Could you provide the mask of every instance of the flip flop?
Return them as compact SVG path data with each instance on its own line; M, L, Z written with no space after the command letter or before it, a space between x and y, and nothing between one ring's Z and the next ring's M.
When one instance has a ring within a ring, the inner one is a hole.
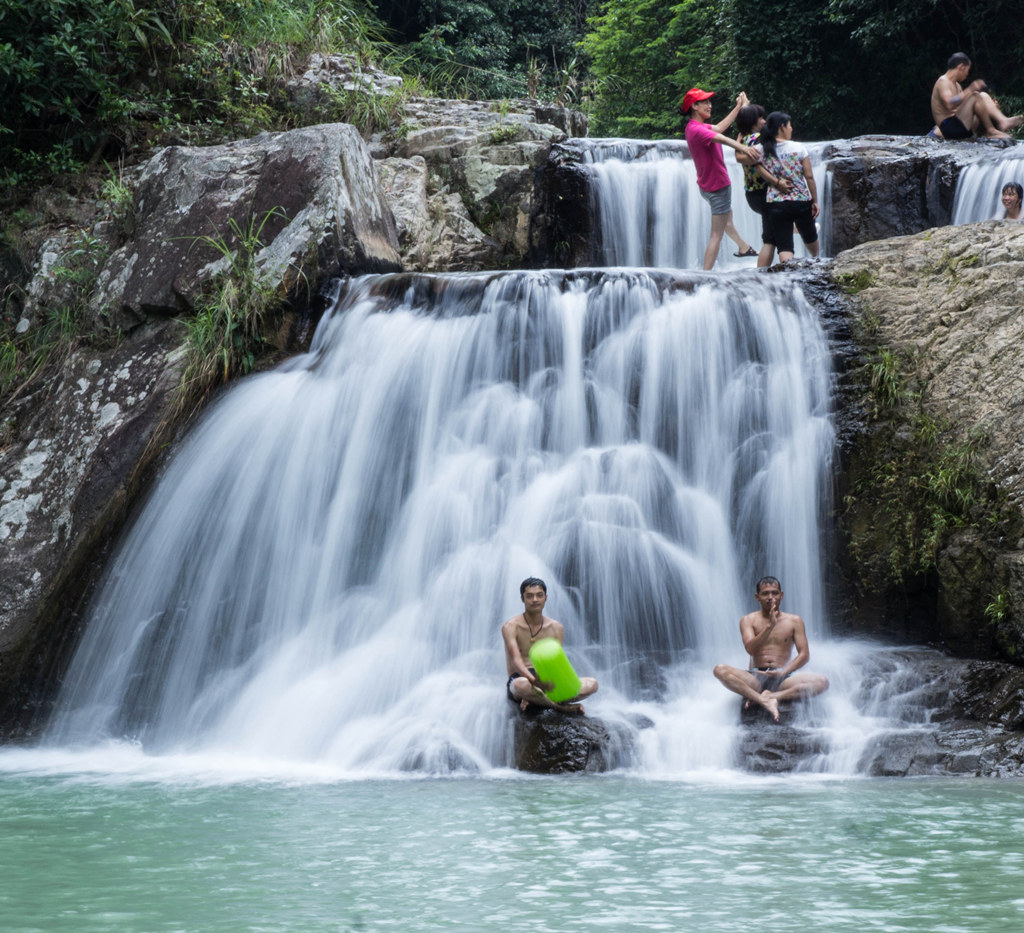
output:
M737 252L732 255L739 258L755 257L759 254L755 251L753 247L749 247L745 252Z

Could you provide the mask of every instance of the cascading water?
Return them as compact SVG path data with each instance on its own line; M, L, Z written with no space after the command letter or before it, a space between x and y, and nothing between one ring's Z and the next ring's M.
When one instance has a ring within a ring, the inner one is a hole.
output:
M952 223L957 225L1004 217L1005 212L999 199L1003 186L1013 181L1024 186L1024 146L1015 146L999 152L995 157L983 159L964 168L958 179L954 201Z
M368 277L349 288L321 323L309 354L231 390L176 455L113 563L66 681L49 738L60 745L131 736L152 751L191 750L324 763L348 771L484 769L508 764L510 716L498 626L517 610L518 582L532 573L548 578L550 614L564 622L576 667L602 681L591 711L610 720L641 709L655 722L637 764L653 770L729 764L736 703L709 675L715 660L744 664L736 627L754 578L769 570L784 579L788 605L806 617L813 640L823 637L822 541L832 446L829 347L817 317L793 287L749 274L723 285L712 276L582 271L477 275Z
M710 210L697 189L695 169L685 141L646 143L628 139L573 140L569 145L577 146L592 178L593 206L600 242L591 258L595 265L700 269L710 230ZM731 179L733 220L741 235L756 249L761 249L761 220L748 206L743 193L743 171L730 150L725 150L725 163ZM821 158L827 143L808 145L822 212L818 222L822 255L828 255L828 211L830 178L827 163ZM715 268L749 268L754 260L734 258L735 244L726 236ZM796 237L797 257L806 255L801 239Z

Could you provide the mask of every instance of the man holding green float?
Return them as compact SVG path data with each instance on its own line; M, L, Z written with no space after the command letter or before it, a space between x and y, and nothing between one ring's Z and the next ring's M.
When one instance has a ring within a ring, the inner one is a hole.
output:
M527 660L531 647L541 639L554 638L561 646L564 636L564 628L560 623L543 615L547 597L547 588L544 581L535 577L529 577L521 583L520 592L525 611L509 619L502 626L508 677L506 691L509 700L526 712L532 707L554 709L564 713L582 715L584 711L582 705L577 702L595 693L598 688L597 680L588 677L580 678L580 689L576 696L565 702L554 702L548 698L545 691L550 691L554 685L540 680Z

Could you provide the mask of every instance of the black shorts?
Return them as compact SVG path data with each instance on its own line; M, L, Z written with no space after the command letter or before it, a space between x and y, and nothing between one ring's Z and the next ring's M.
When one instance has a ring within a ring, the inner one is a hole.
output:
M767 199L767 188L761 188L754 190L745 190L745 197L750 209L760 216L761 220L761 238L763 243L775 243L770 237L770 232L768 226L766 197Z
M795 224L804 243L809 244L816 242L819 237L812 213L812 201L781 201L767 204L767 217L770 239L766 241L774 244L779 252L794 252L793 228Z
M947 117L938 127L944 139L951 140L960 140L972 138L974 134L965 126L959 118L955 116Z
M513 681L522 675L517 672L509 674L506 684L506 695L509 700L518 706L521 702L521 700L515 697L511 690L511 686ZM536 671L530 666L529 671L536 676Z
M759 688L761 692L766 691L776 692L780 688L786 677L779 676L775 669L767 669L763 670L756 669L749 671L759 680Z

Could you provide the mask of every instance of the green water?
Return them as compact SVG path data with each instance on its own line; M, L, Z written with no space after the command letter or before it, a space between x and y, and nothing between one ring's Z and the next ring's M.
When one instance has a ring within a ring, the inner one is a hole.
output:
M633 777L366 780L324 783L245 782L218 784L10 774L0 775L0 929L9 932L224 931L528 930L554 933L585 928L621 931L862 930L992 933L1024 929L1024 784L977 781L812 781L727 779L705 783L659 782Z

